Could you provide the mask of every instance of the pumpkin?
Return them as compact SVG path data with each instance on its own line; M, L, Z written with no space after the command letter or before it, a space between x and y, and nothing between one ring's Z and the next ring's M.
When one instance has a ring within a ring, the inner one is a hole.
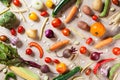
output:
M90 33L95 36L97 37L101 37L105 34L106 30L106 29L103 24L99 22L95 22L95 23L91 25L90 29Z

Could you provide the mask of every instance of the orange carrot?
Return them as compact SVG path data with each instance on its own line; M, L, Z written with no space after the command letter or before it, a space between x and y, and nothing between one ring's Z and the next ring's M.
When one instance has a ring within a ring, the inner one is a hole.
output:
M59 42L53 44L53 45L50 46L49 50L52 51L53 51L66 45L69 44L70 41L68 40L64 40Z
M30 47L34 46L35 47L39 50L40 54L40 58L42 58L44 53L42 48L38 43L34 42L30 42L29 45Z
M111 43L112 43L113 39L114 38L110 37L100 42L94 46L96 49L102 48L103 47Z
M81 2L81 0L77 0L76 5L74 5L66 18L65 22L68 23L69 23L76 13L77 13L79 5Z

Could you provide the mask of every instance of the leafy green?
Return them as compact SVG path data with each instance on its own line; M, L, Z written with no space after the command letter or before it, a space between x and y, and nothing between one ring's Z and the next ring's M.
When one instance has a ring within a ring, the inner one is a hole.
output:
M34 62L25 60L19 56L19 55L16 48L14 48L10 45L0 42L0 64L3 64L9 66L25 66L26 65L31 66L37 68L41 69L39 68L42 67L38 64Z
M5 6L9 7L12 0L0 0Z
M11 12L5 12L0 19L0 26L4 27L8 29L13 28L17 20L16 16Z

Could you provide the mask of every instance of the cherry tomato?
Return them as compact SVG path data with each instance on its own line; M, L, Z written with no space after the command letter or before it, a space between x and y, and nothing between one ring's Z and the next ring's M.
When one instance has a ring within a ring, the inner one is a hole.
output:
M56 65L56 71L61 74L65 73L67 70L68 69L66 64L64 63L60 63Z
M13 0L14 5L20 7L21 5L20 1L18 0Z
M57 28L61 26L62 23L60 19L59 18L55 18L52 22L53 23L51 23L53 27Z
M92 18L93 20L97 21L98 19L99 18L95 15L93 15Z
M46 11L42 11L40 14L40 15L46 17L44 16L48 16L48 12Z
M118 5L119 5L119 0L112 0L113 4Z
M28 48L27 50L26 48L26 53L27 55L31 55L33 53L32 49Z
M112 50L113 54L116 55L120 55L120 48L118 47L114 47Z
M92 68L89 68L85 70L85 74L88 75L90 75L92 70L90 69Z
M18 26L18 33L23 33L25 30L23 26Z
M85 46L81 46L80 49L80 53L82 54L86 54L87 52L87 48Z
M91 37L86 40L86 44L90 45L93 41L93 39Z
M16 32L14 28L13 27L10 31L13 36L16 36Z
M70 30L68 28L64 28L62 31L63 35L65 36L69 36L70 34Z
M46 57L45 60L46 63L51 63L52 61L53 60L49 57Z
M59 64L60 62L58 59L54 59L53 61L54 63Z

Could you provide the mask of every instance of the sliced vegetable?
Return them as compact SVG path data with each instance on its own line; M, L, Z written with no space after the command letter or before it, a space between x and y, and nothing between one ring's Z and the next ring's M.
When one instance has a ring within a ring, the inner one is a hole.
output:
M65 20L66 23L69 23L70 22L77 12L80 4L81 4L82 0L77 0L75 5L73 6L71 10L67 16Z
M52 16L55 17L60 11L70 0L60 0L60 1L55 8L52 13Z
M95 23L91 25L90 29L90 33L95 36L97 37L101 37L106 33L106 29L104 25L103 24L99 22L95 22Z
M0 0L5 6L9 7L11 2L13 1L11 0Z
M35 47L39 50L40 54L40 58L42 58L44 53L42 48L38 43L34 42L30 42L29 45L31 47Z
M14 27L15 27L17 20L16 16L11 12L5 12L0 19L0 26L4 27L8 29L10 29Z
M32 7L37 10L41 10L45 7L44 6L41 0L36 0L32 1Z
M11 78L15 80L17 80L17 79L16 75L12 72L8 72L10 73L7 73L4 80L9 80Z
M120 63L118 63L113 66L111 68L109 72L109 80L113 80L113 78L115 74L115 72L119 69L120 65Z
M31 12L29 15L29 19L33 20L34 21L38 21L38 17L36 13L35 12Z
M56 71L61 74L64 74L68 69L66 64L64 63L60 63L56 65Z
M95 74L97 74L98 69L104 64L105 64L112 61L116 59L117 58L110 58L101 60L99 62L98 61L93 70L94 75Z
M101 11L103 7L103 3L102 0L94 0L92 4L92 8L95 10L100 12Z
M21 77L27 80L40 80L39 76L34 73L31 71L22 67L9 66L11 67L9 67L10 69L11 70L16 74ZM31 75L32 75L32 76L31 77Z
M66 80L73 76L74 75L82 70L82 68L77 66L78 67L76 67L72 70L65 74L57 76L57 77L52 80Z
M104 8L100 15L98 16L102 17L105 17L107 14L109 10L110 0L105 0L105 3Z
M57 42L52 45L51 45L49 49L51 50L49 51L53 51L62 47L68 44L69 44L70 41L68 40L62 40L64 41Z
M108 45L114 41L115 40L120 39L120 34L115 35L114 37L110 37L96 44L94 47L97 49L104 47L107 45Z

